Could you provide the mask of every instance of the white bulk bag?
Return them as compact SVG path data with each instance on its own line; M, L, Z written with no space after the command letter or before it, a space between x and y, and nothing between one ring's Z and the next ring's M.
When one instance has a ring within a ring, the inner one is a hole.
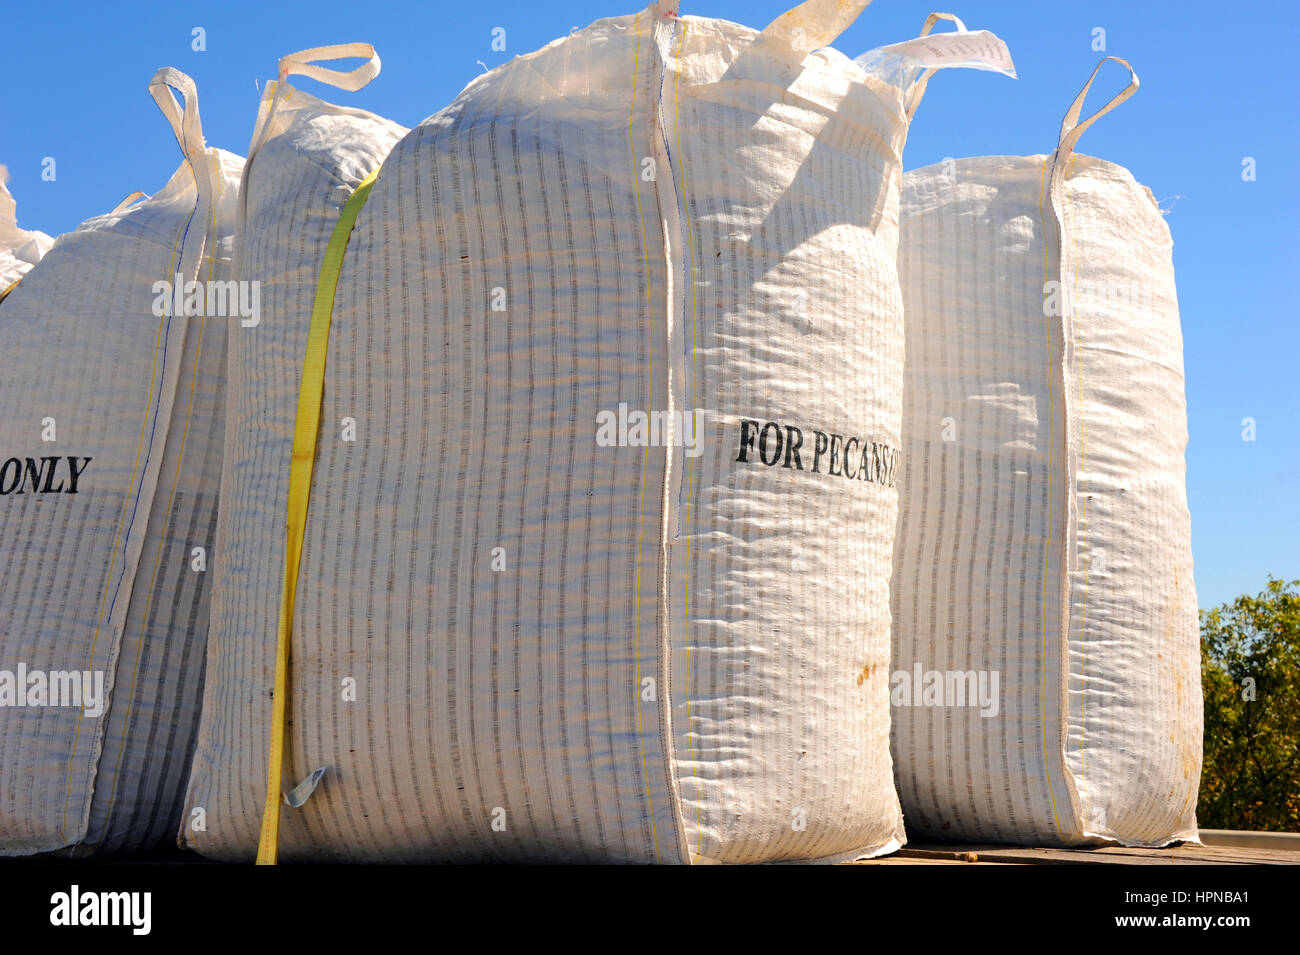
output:
M56 850L119 852L157 846L176 831L198 716L222 438L225 319L211 313L229 289L206 295L185 283L227 281L241 158L204 146L193 83L177 70L162 69L149 86L180 142L185 160L161 192L140 203L88 221L60 239L0 308L0 529L0 855L21 855ZM180 275L180 310L172 296Z
M320 265L342 206L367 174L377 168L407 128L367 112L328 103L292 87L287 78L302 74L346 90L357 91L379 73L380 61L372 45L361 43L310 49L287 56L280 62L279 79L264 91L244 171L235 269L238 278L259 287L260 316L232 328L229 351L226 443L211 617L207 701L188 798L191 805L205 808L199 817L186 814L180 841L203 852L226 839L242 798L258 806L265 790L266 755L255 747L266 740L265 720L246 722L253 713L237 713L242 722L231 728L228 693L261 690L270 674L261 672L261 647L268 638L273 648L279 614L284 554L284 528L297 396ZM312 65L317 61L360 56L367 62L347 74ZM231 763L256 752L256 765L231 775ZM198 817L205 827L189 824Z
M1078 123L1087 85L1067 114L1054 155L964 158L910 172L904 179L899 262L905 302L907 362L903 442L910 455L903 474L894 589L893 739L899 789L909 832L971 840L1066 845L1101 840L1146 846L1193 839L1202 747L1198 627L1184 467L1187 432L1182 351L1169 230L1151 193L1118 165L1074 153L1075 142L1090 123L1137 90L1137 76L1093 118Z
M0 164L0 302L4 299L25 273L36 264L53 243L53 239L43 232L23 229L17 226L15 201L5 186L8 176L8 169Z
M723 20L676 16L667 3L597 23L487 73L393 147L357 219L338 279L323 375L298 397L310 426L300 459L311 491L294 600L284 778L271 746L275 630L232 630L214 651L204 738L232 742L201 749L189 802L207 807L207 833L186 839L216 858L249 859L257 845L268 761L275 766L263 857L274 843L280 789L293 790L279 839L286 858L353 861L524 860L711 862L830 859L891 851L903 840L888 748L889 577L895 519L902 366L901 300L896 277L897 193L913 83L898 88L824 47L866 6L812 0L758 32ZM278 580L284 547L258 549L250 573ZM291 473L282 463L260 476L284 502Z

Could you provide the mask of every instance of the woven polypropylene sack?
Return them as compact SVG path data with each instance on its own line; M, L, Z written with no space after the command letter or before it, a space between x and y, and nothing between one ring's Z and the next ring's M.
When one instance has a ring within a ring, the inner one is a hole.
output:
M209 668L204 719L195 756L187 804L205 811L185 815L181 843L212 853L243 830L230 820L244 820L244 805L259 805L266 787L266 723L249 708L228 709L237 697L257 687L263 700L269 671L261 671L263 640L276 634L285 542L283 534L298 388L321 261L343 204L365 176L374 170L408 129L368 112L330 104L292 87L287 78L301 74L354 91L379 72L379 58L367 43L306 50L283 59L278 83L268 85L261 102L240 194L242 206L235 266L237 277L259 288L260 315L231 330L228 370L228 416L211 618ZM363 55L367 63L346 75L311 65L316 60ZM258 647L259 656L248 657L249 646Z
M16 219L16 202L6 188L8 173L6 166L0 165L0 302L12 288L31 267L36 264L53 243L50 236L42 232L18 227Z
M893 741L899 789L908 831L952 839L1064 845L1103 840L1146 846L1193 839L1202 747L1198 627L1183 461L1187 434L1182 350L1169 229L1149 190L1118 165L1075 153L1081 92L1053 156L963 158L907 173L902 194L900 272L904 290L907 360L904 436L911 457L900 483L901 507L894 583ZM1103 112L1137 88L1134 81Z
M193 85L185 75L165 68L149 87L172 124L186 161L154 197L87 221L59 241L0 306L0 399L6 408L0 427L0 676L0 854L123 852L155 846L171 838L177 827L199 712L206 640L209 567L216 517L224 409L225 319L212 316L212 297L182 283L178 310L175 283L228 281L240 158L203 145ZM56 695L52 674L85 673L101 707L53 704L75 702L64 678ZM45 696L31 680L44 673ZM9 460L21 462L17 484ZM170 90L183 94L183 111Z
M285 790L323 768L320 785L300 809L284 809L279 849L284 859L403 860L739 861L825 859L890 851L903 839L888 750L889 577L895 519L902 362L901 302L896 276L897 194L909 92L864 72L826 46L863 6L812 2L759 32L724 21L671 15L667 4L599 22L486 74L394 146L357 220L336 287L317 452L293 622ZM212 738L232 741L206 765L207 833L186 840L217 858L251 858L259 833L266 768L275 638L271 612L216 649L208 702ZM278 544L250 571L279 581ZM637 425L648 411L678 423L654 436ZM289 467L262 475L283 502Z

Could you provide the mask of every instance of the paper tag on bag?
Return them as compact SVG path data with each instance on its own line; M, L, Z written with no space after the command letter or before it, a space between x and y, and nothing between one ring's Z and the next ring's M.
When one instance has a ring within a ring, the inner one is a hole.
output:
M871 50L852 61L863 70L902 87L910 85L920 74L929 69L966 68L995 72L1016 78L1015 68L1007 45L994 34L985 30L932 34Z

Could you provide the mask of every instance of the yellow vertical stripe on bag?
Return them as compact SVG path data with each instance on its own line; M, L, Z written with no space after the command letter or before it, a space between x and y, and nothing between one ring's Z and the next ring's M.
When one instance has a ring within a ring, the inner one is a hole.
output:
M325 365L334 298L341 267L354 223L377 177L378 168L362 181L344 206L326 248L314 300L296 416L293 441L287 513L285 563L277 643L267 788L256 864L273 866L277 861L289 665L289 652L293 610L320 420Z
M636 686L641 687L640 624L641 586L641 569L644 534L644 514L647 465L649 450L643 450L641 470L634 591L634 642L633 655ZM647 293L647 378L648 393L647 408L653 408L653 333L649 294L652 282L649 263L648 236L639 185L640 181L639 169L634 164L633 181L641 233L642 257ZM660 855L651 783L649 778L644 740L641 695L637 691L635 698L638 740L640 744L641 764L651 830L655 861L660 862ZM634 19L636 31L633 71L633 85L628 124L629 144L634 162L637 156L635 136L636 92L640 77L641 26L638 13Z
M1047 787L1057 833L1064 838L1055 798L1047 734L1046 703L1048 639L1048 619L1047 602L1052 532L1052 505L1054 473L1055 423L1055 394L1052 386L1053 362L1051 346L1051 317L1045 314L1045 335L1047 346L1046 365L1048 369L1049 423L1048 447L1047 530L1045 538L1041 608L1042 641L1040 655L1040 719L1042 734L1042 751ZM1046 180L1050 161L1044 158L1039 171L1039 214L1041 234L1043 238L1043 262L1044 288L1049 280L1050 270L1050 253L1044 206L1044 197L1051 209L1050 183ZM1060 277L1059 253L1055 274ZM1060 228L1058 224L1057 233L1059 243Z
M679 109L681 75L685 70L682 51L689 21L679 19L680 29L675 57L678 61L673 96L673 107L681 188L680 195L687 242L690 293L691 339L693 401L690 413L701 407L699 399L697 284L695 273L694 231L690 219L690 202L686 184L685 163ZM685 588L683 617L685 622L685 663L686 731L689 757L695 777L696 829L696 858L702 857L702 806L699 770L694 749L695 735L691 728L692 712L692 665L690 621L690 587ZM691 524L694 483L694 459L688 457L686 505L685 575L690 580L692 552Z

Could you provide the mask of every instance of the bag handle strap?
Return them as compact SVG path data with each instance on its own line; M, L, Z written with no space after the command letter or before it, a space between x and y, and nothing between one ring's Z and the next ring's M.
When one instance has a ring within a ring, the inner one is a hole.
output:
M804 0L804 2L777 17L760 34L760 40L769 40L789 48L799 55L829 45L855 21L872 0Z
M357 92L380 74L381 61L372 44L361 42L309 48L283 57L279 64L279 77L281 82L291 75L302 75L350 92ZM329 61L354 57L366 58L366 62L350 71L345 72L314 65L317 61Z
M905 111L909 124L924 95L930 79L937 71L938 67L929 67L913 85L909 92ZM968 31L963 21L954 14L943 12L932 12L927 18L918 37L928 36L935 25L941 20L952 22L955 26L955 33L967 33Z
M302 75L350 92L358 91L376 77L381 69L381 61L372 44L361 42L356 42L310 48L287 55L279 61L278 80L267 85L257 119L254 137L247 154L245 169L246 173L269 132L271 121L292 88L286 81L290 75ZM363 56L367 61L348 73L314 65L318 61L325 61Z
M148 88L150 93L172 128L183 153L189 158L203 152L204 144L196 87L191 77L172 67L163 67L156 72L150 81ZM176 100L177 93L181 98L181 103Z
M959 17L954 14L943 12L933 12L927 17L919 36L924 36L928 35L936 24L941 20L948 21L955 24L955 32L965 33L969 32L963 21Z
M16 202L8 191L6 185L8 178L8 168L0 163L0 237L10 233L18 234L16 211Z
M1061 129L1057 152L1058 156L1063 157L1072 152L1082 134L1101 117L1131 97L1139 87L1139 78L1128 61L1118 57L1107 56L1100 61L1090 77L1071 105L1064 118ZM1107 61L1114 61L1129 70L1130 82L1125 88L1089 117L1081 122L1079 120L1084 102L1099 71Z
M110 214L116 214L124 210L138 200L150 198L145 192L138 190L131 193L124 198L111 210Z

